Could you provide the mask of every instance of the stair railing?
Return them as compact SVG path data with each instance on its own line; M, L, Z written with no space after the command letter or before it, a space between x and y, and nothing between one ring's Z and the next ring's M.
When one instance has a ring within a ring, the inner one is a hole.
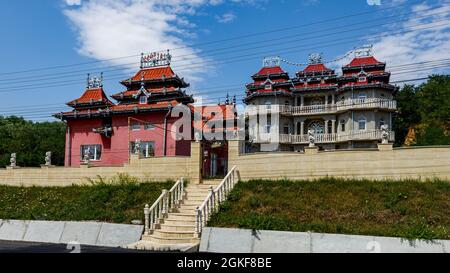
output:
M207 223L210 219L213 213L217 212L218 209L221 203L225 201L237 182L238 182L237 167L233 166L232 168L225 177L215 190L211 185L208 195L205 200L200 206L196 208L196 232L197 236L200 236L203 228Z
M144 234L149 235L155 230L157 226L167 215L171 210L178 208L183 200L184 196L184 178L179 179L173 187L168 191L164 189L161 194L153 204L150 208L148 204L145 205L144 212Z

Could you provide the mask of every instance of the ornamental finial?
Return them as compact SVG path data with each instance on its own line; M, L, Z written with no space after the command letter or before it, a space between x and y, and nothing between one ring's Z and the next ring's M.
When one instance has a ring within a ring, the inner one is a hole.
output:
M88 72L87 84L87 88L90 89L95 88L99 88L103 86L103 73L100 74L100 76L91 76Z
M319 64L323 63L323 58L322 53L312 53L310 54L309 55L309 64Z
M372 53L373 45L369 44L370 45L363 45L363 46L359 48L354 51L355 57L368 57L372 56Z
M267 57L263 59L263 67L271 67L280 66L281 62L281 58L278 56L274 56L276 57Z
M156 52L148 53L142 53L141 56L141 69L150 67L165 66L170 65L172 57L169 50L165 51Z

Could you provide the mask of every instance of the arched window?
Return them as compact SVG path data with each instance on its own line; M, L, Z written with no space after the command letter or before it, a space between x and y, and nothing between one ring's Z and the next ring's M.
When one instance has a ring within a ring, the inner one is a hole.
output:
M325 132L324 128L324 123L320 121L314 121L310 123L309 128L310 129L314 130L315 134L324 134Z
M344 132L345 132L345 125L346 121L345 120L341 120L340 124L341 122L341 131Z
M361 116L358 121L358 129L361 130L366 130L366 118L363 116Z

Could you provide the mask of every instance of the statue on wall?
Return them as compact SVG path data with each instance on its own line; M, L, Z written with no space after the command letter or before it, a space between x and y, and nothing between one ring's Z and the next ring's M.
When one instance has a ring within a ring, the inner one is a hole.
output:
M85 151L83 158L83 163L88 165L90 162L91 153L90 148L87 148Z
M313 129L309 129L308 131L308 135L309 147L315 147L315 131Z
M382 144L388 144L389 142L389 136L388 125L384 124L382 126L381 124L381 128L380 126L382 132L381 133L382 140Z
M11 167L15 167L17 166L16 163L17 163L16 160L16 153L12 153L11 156L10 161L10 165Z
M135 148L134 153L135 155L139 155L141 147L141 142L140 140L136 140L135 143Z
M45 158L45 166L51 166L51 158L52 154L49 150L47 153L46 151Z

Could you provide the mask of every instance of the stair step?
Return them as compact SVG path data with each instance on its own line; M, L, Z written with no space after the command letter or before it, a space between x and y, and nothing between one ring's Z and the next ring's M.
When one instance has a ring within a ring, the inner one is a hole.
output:
M186 224L182 223L184 224L165 224L161 225L161 231L190 231L194 232L196 228L195 224Z
M163 238L152 235L144 235L143 237L142 235L142 240L145 240L161 244L180 244L195 243L199 243L200 240L197 238Z
M195 226L196 222L195 219L185 219L187 220L172 219L166 218L164 224L165 225L169 225L173 226L178 225L191 225Z
M195 216L194 212L193 214L186 214L174 213L170 213L167 219L179 220L181 221L188 220L195 221L196 214Z
M186 239L190 239L195 238L195 230L193 231L175 231L159 230L155 230L152 235L156 237L160 238L179 239L177 238Z
M194 213L196 212L196 208L180 208L179 210L178 208L178 213L189 214Z

